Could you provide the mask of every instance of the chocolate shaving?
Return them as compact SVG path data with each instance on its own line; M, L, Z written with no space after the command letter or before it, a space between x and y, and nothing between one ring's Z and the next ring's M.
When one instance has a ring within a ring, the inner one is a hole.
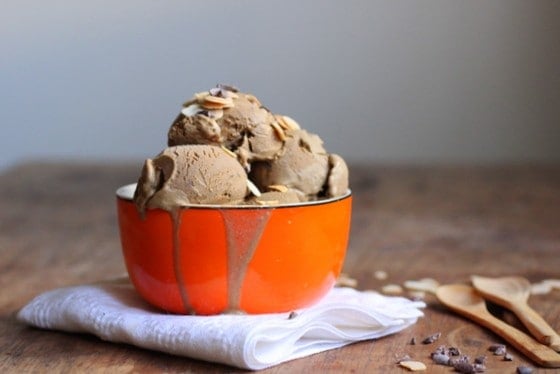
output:
M453 368L458 372L465 374L468 374L475 373L475 369L473 365L467 361L463 361L459 360L457 361L452 363Z
M474 361L476 364L480 364L484 365L486 363L487 357L488 356L482 355L484 356L479 356L474 359Z
M436 353L431 356L431 357L434 362L439 365L449 365L450 361L450 357L448 355L441 353Z
M422 340L422 344L431 344L438 340L440 338L441 334L439 331L438 333L436 333L427 337Z
M506 350L506 346L504 344L500 344L497 343L493 344L487 349L497 355L499 355L504 354ZM496 353L496 351L500 352L504 352L502 353Z
M240 91L235 87L231 85L223 84L217 84L216 87L217 88L229 91L236 93Z
M455 347L449 347L448 352L449 355L452 356L460 356L461 354L459 348Z

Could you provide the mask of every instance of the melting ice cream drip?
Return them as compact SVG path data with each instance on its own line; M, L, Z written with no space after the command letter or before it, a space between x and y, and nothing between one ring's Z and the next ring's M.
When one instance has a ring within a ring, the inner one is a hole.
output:
M272 211L271 209L258 210L250 212L231 209L221 209L221 214L224 222L226 234L227 256L227 283L228 303L226 312L242 312L240 307L241 295L241 289L247 272L248 266L252 259L263 233Z
M175 208L169 211L172 220L173 240L173 259L174 273L176 278L181 299L185 312L189 312L192 311L192 307L190 305L188 294L186 290L184 277L183 275L181 263L181 247L179 231L181 222L181 209Z

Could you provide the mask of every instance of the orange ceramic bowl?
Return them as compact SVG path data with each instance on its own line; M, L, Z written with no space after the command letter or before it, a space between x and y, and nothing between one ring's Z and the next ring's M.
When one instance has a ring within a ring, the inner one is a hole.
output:
M175 313L208 315L231 312L258 313L286 312L311 305L320 300L334 285L343 265L349 234L351 214L351 194L325 200L291 205L269 206L239 206L195 205L179 209L173 213L158 209L146 210L145 218L141 218L132 200L135 184L120 187L117 191L118 218L122 247L128 273L135 288L146 301L166 311Z

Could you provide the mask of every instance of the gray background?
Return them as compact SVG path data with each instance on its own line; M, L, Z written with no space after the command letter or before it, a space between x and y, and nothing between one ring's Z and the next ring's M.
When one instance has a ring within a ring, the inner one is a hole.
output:
M64 1L3 1L0 14L0 169L29 159L130 160L141 161L158 153L165 145L167 129L185 99L220 82L233 84L257 95L266 106L279 113L288 114L310 131L321 134L329 151L338 153L351 161L369 160L393 163L446 163L559 162L560 154L560 1L391 1L212 1Z

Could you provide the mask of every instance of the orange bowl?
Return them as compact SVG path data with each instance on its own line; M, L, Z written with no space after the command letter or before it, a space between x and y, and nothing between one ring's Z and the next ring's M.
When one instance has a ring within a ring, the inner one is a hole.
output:
M135 288L146 301L166 311L175 313L208 315L231 312L260 313L286 312L311 305L320 300L334 285L343 265L349 235L352 197L350 191L341 197L290 205L266 206L239 206L193 205L170 212L158 209L147 210L142 219L132 200L135 184L117 189L117 209L122 249L128 273Z

